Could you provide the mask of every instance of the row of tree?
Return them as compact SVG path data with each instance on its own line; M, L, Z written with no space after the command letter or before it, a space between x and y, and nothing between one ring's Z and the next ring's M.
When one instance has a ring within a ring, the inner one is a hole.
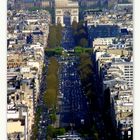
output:
M86 28L84 25L84 24L81 20L78 24L76 21L73 21L72 26L73 33L76 45L76 46L87 47L88 47L88 36Z
M93 49L91 48L84 48L80 46L76 46L74 49L75 54L77 55L85 53L90 53L90 55L93 51Z
M58 77L59 64L55 57L50 57L49 59L49 63L47 77L46 76L47 88L46 93L44 95L44 101L49 111L49 117L52 123L52 125L48 125L47 130L47 140L53 140L51 139L59 135L63 135L65 133L65 129L63 128L55 128L55 126L53 125L56 121L57 117L56 118L57 104L57 98L59 82Z
M95 70L94 65L91 59L91 56L87 53L85 53L80 55L80 60L79 71L82 84L83 88L84 86L84 91L88 98L89 102L90 112L93 119L94 117L94 120L91 119L92 124L91 128L89 132L93 132L93 136L95 140L101 139L100 138L101 135L105 137L107 139L111 139L118 140L120 139L116 136L116 132L114 127L112 123L110 108L111 108L110 103L110 89L108 88L102 93L100 89L99 91L99 87L102 88L98 85L100 84L97 79L97 76ZM100 118L97 119L101 121L104 123L104 128L102 132L99 132L101 131L97 129L96 124L100 122L96 122L95 112L99 114L100 114ZM100 105L102 105L102 109L101 110Z
M93 78L94 77L93 64L91 60L91 55L90 55L87 53L82 53L80 56L80 60L79 69L80 77L85 94L88 98L90 110L91 114L95 111L97 107L95 103L96 99L97 99L96 97L96 93L95 86ZM99 140L99 133L98 133L95 123L97 122L93 122L92 117L93 119L92 114L89 119L90 119L91 125L89 128L88 132L88 136L89 136L96 140Z
M90 58L90 55L88 53L84 53L80 55L80 62L79 69L81 81L84 88L85 94L86 92L87 98L88 96L91 103L93 101L96 94L95 91L95 86L93 82L93 74L94 76L93 70L93 66L92 62Z
M62 46L61 45L62 36L62 32L63 26L62 28L61 24L56 24L58 25L50 25L49 30L48 43L48 47L50 48L54 48Z
M46 105L49 110L54 110L56 109L57 101L58 85L58 74L59 64L56 59L55 57L51 57L50 59L49 57L49 62L48 71L46 79L45 83L46 81L47 83L47 89L45 94L44 95L44 101Z
M35 116L34 120L34 124L32 126L32 133L31 138L32 140L36 140L38 136L39 129L39 125L40 117L42 112L42 108L39 106L37 106L36 111L34 115ZM44 75L46 70L45 64L44 64L42 68L42 71Z
M64 135L66 131L64 128L54 128L53 126L49 125L48 124L47 131L47 140L52 140L52 138L62 135Z
M54 56L57 55L62 55L63 51L63 48L62 47L59 47L55 48L46 48L45 53L48 57Z
M36 140L38 136L39 127L38 123L39 124L41 113L42 111L40 107L37 107L35 115L34 124L32 127L32 134L31 138L32 140Z

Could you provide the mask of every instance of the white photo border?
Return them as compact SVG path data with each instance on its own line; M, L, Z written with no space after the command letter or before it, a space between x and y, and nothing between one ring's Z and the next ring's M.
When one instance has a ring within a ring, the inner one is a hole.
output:
M7 44L6 46L7 42L7 2L6 0L2 0L0 6L0 140L6 140L7 138L6 123L7 121L7 110L6 112L7 108Z

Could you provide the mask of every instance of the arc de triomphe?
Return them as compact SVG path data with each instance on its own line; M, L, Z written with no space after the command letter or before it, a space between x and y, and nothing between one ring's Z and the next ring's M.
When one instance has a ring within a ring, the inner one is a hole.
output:
M55 0L55 24L61 23L62 26L66 26L65 25L64 17L67 16L71 17L70 18L70 23L71 25L73 21L79 22L79 5L77 1L67 0Z

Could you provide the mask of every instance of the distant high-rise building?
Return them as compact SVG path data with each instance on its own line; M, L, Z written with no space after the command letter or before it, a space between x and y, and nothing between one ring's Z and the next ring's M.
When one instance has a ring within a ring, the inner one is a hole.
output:
M132 3L134 1L130 0L118 0L118 3Z
M99 3L99 0L79 0L79 3L81 7L90 8L92 7L93 8L98 5L99 5L100 1Z
M84 7L86 10L87 8L94 9L104 7L105 9L108 5L108 0L79 0L80 7Z
M25 9L26 9L34 7L46 8L47 7L52 7L52 2L54 1L48 0L15 0L15 8L18 9L22 9L20 8Z

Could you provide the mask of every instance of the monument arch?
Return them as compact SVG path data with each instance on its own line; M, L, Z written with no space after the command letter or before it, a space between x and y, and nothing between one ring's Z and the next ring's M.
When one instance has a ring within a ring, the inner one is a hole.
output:
M69 25L71 25L73 21L79 22L79 5L77 1L67 0L55 0L55 24L61 23L63 27L64 26L71 24Z

